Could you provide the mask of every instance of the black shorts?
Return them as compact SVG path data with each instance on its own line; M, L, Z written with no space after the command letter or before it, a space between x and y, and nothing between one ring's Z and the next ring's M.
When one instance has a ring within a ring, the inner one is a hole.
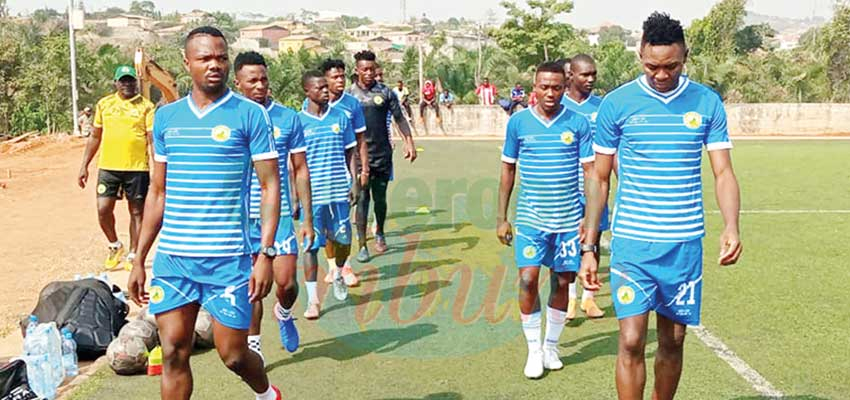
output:
M148 171L116 171L99 169L98 174L97 197L104 197L121 199L125 194L129 201L144 201L148 191L150 181L150 177Z

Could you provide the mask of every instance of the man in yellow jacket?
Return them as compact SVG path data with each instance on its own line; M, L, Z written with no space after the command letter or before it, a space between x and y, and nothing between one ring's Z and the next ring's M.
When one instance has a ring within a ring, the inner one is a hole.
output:
M99 148L97 190L97 203L99 224L109 243L109 254L103 266L107 269L113 269L123 260L129 267L134 257L149 181L149 158L151 154L153 119L155 107L151 102L140 95L135 68L124 65L117 68L114 77L116 92L99 100L96 106L92 133L88 140L78 178L79 187L85 188L89 177L88 167ZM130 241L128 253L116 233L114 212L115 202L126 195L131 218L129 231Z

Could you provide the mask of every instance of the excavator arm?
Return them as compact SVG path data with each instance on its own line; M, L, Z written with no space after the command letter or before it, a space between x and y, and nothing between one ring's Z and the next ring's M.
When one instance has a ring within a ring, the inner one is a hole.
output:
M179 99L179 94L175 80L166 70L159 66L149 57L144 52L143 48L137 48L135 55L134 61L143 96L150 99L150 93L151 85L155 86L162 94L165 103L170 103Z

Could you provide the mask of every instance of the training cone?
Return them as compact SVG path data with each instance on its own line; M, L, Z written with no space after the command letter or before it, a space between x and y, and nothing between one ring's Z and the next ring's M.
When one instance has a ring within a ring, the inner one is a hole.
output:
M151 350L148 359L148 364L147 375L152 376L161 375L163 366L162 365L162 351L161 346L157 346Z
M430 210L429 207L425 206L422 206L418 208L415 213L418 215L426 215L430 214Z
M418 152L423 152L426 150L422 147L417 147L416 150Z

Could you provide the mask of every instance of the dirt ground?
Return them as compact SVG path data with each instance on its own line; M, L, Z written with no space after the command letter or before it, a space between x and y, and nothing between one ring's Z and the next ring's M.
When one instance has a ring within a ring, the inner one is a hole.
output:
M0 149L0 240L0 331L0 337L8 335L14 330L19 319L33 309L40 289L53 280L72 279L75 274L98 273L102 271L102 261L106 254L106 240L98 227L95 201L96 165L90 167L89 185L83 190L77 186L76 179L85 143L84 139L63 136L36 139L22 150L16 149L10 154L8 149ZM116 208L119 237L126 242L128 221L125 202L119 202ZM123 288L126 282L116 282Z

